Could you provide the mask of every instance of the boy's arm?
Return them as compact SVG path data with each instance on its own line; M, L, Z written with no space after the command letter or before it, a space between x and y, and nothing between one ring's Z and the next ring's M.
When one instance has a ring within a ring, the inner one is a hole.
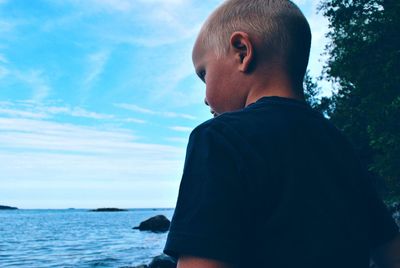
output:
M201 258L197 257L187 256L181 256L178 261L177 268L232 268L234 267L226 263L214 260Z
M400 268L400 234L398 234L395 238L386 244L383 245L377 248L372 254L372 259L376 265L380 268Z
M233 144L231 130L218 122L213 120L199 126L190 135L182 178L179 190L178 198L164 250L164 253L180 260L180 268L197 267L225 268L224 263L234 263L239 262L241 249L241 236L242 229L240 216L243 208L243 188L244 182L240 168L239 153Z

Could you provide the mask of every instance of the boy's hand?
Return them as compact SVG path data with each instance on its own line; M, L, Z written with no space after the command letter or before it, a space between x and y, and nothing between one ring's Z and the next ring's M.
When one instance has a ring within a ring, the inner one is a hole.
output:
M234 267L229 265L229 264L214 260L201 258L197 257L187 256L181 256L178 261L177 268L232 268Z

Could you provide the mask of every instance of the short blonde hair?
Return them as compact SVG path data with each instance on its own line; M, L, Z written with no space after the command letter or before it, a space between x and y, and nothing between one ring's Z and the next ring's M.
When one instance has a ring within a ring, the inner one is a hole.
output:
M311 32L309 24L300 9L292 2L288 0L227 0L212 13L203 26L200 34L201 40L206 48L213 49L218 57L226 54L229 48L229 39L232 33L236 31L243 31L249 34L255 35L261 39L269 52L268 55L262 55L270 59L273 58L281 63L287 72L293 83L297 84L302 84L308 63L311 43Z

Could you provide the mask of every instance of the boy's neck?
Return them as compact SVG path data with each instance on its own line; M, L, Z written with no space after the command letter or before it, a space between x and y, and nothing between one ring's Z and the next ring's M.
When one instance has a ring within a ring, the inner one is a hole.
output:
M245 106L247 106L263 97L274 96L294 99L298 100L303 101L305 100L302 88L296 90L288 80L278 76L276 76L272 79L264 80L256 80L252 85L248 92Z
M274 93L275 92L270 92L263 94L261 94L249 95L246 101L246 107L251 104L254 103L260 99L264 97L270 97L274 96L293 99L304 101L304 96L300 96L295 94L291 92L286 94L281 91L277 91Z

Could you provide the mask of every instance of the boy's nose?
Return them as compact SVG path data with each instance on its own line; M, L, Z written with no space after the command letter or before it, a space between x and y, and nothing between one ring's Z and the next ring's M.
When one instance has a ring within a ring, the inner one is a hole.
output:
M204 101L205 105L209 106L209 105L206 99L204 99Z

